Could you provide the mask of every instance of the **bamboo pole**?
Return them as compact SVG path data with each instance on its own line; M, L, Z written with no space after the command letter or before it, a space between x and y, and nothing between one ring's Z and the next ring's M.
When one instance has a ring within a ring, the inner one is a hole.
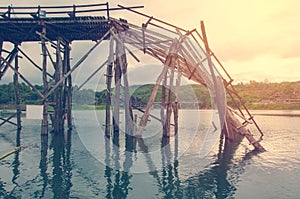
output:
M16 108L17 116L16 114L17 120L17 125L18 129L21 129L21 113L20 100L19 83L18 75L15 71L13 79L14 83L15 100ZM15 60L15 70L17 71L19 70L18 57L18 53L16 53ZM18 43L17 45L16 43L14 48L17 49L18 47Z
M23 144L22 146L16 147L11 151L1 156L0 155L0 160L1 160L15 153L16 152L20 151L22 147L23 148L24 147Z
M106 78L106 86L107 84L106 93L106 114L105 129L105 133L106 137L110 137L111 132L110 134L111 116L111 110L110 112L111 106L111 90L112 76L112 72L114 55L114 51L113 47L114 45L114 41L112 37L110 38L109 53L108 62Z
M44 90L43 95L44 93L44 96L48 89L47 71L47 58L46 45L44 37L41 37L42 53L43 58L42 69L43 74L42 72ZM43 104L43 116L41 134L43 135L47 135L48 133L48 100L47 98L42 102ZM44 36L46 33L46 28L47 27L43 26L42 33Z

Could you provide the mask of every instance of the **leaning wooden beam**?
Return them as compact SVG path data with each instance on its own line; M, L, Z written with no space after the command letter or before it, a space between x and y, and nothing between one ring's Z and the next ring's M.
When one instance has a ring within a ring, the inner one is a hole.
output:
M93 51L110 33L113 28L110 29L110 30L105 33L101 39L97 41L95 45L89 50L88 50L82 58L72 67L70 71L69 71L57 82L56 83L53 87L43 98L44 99L46 98L53 93L60 84L80 66Z
M17 152L21 150L21 148L25 147L22 145L23 146L16 147L11 151L1 156L0 155L0 160L1 160Z
M21 129L21 113L20 100L19 83L18 74L15 72L14 74L13 80L14 84L15 100L17 115L16 114L17 118L17 125L18 129ZM20 70L19 69L18 60L18 54L16 54L15 59L15 70L16 71ZM15 44L15 49L17 49L18 44Z
M227 133L226 137L231 140L235 140L235 134L239 134L246 137L248 139L249 143L253 145L257 151L263 152L266 151L262 145L257 141L246 127L242 125L240 121L236 118L230 110L231 109L227 109L226 115L226 119L228 127Z
M18 51L23 55L24 55L25 58L31 63L32 63L32 65L36 67L36 68L42 72L43 72L43 68L42 68L33 61L26 53L19 48L18 47ZM46 74L47 75L52 78L54 77L49 73L47 71ZM43 58L46 54L44 55L42 51L42 54Z
M137 130L135 135L137 136L141 136L142 132L148 121L149 116L150 112L150 110L153 104L159 88L161 82L165 74L168 70L168 66L166 65L164 65L162 72L161 72L156 81L156 83L154 87L149 100L145 109L145 113L143 115L141 119Z
M10 51L10 53L6 58L5 60L3 57L0 57L2 61L2 65L0 71L0 81L4 75L9 67L10 67L10 65L14 59L17 53L17 49L15 47L11 53Z
M91 79L106 65L108 64L108 60L107 60L97 68L84 82L78 87L77 91L78 91Z
M47 92L48 88L47 70L47 56L45 39L42 36L41 38L42 56L43 56L42 67L42 74L44 90L43 93L44 94ZM41 135L47 135L48 133L48 99L46 99L42 101L43 105L43 115L41 131ZM47 28L43 27L42 32L43 35L46 34L46 29Z
M177 49L178 42L176 39L172 44L168 53L168 55L165 61L165 63L162 71L158 77L156 81L156 83L154 87L149 100L146 107L145 112L142 117L139 124L138 128L136 132L136 136L141 136L142 132L148 121L150 110L153 104L159 88L161 82L168 70L169 66L171 66L172 61L174 54L173 55L175 49Z
M21 79L36 92L37 92L38 95L40 95L40 97L44 98L44 95L36 88L30 83L30 81L25 78L19 71L15 70L15 69L12 65L7 62L9 61L7 61L1 57L0 56L0 60L1 58L3 62L4 61L14 72L18 74Z
M112 71L114 59L114 50L113 48L114 44L114 40L111 36L110 40L109 51L108 63L106 75L106 87L107 85L106 92L106 110L105 131L105 135L106 137L110 137L111 131L110 133L111 117L111 91L112 75Z
M121 66L121 70L124 84L123 90L124 90L125 111L125 124L126 134L131 135L133 134L134 127L133 118L132 105L130 95L128 78L127 71L127 66L128 66L125 49L125 45L122 43L120 43L120 49L119 47L120 53L120 58L119 56Z
M0 122L0 126L1 126L6 123L6 122L11 124L17 126L17 124L13 122L10 121L10 119L11 119L17 115L17 113L15 113L13 114L7 118L1 118L0 116L0 120L4 121L1 123Z
M221 97L218 91L217 80L214 69L210 54L210 49L209 47L207 38L205 28L204 23L205 22L201 21L201 27L203 39L204 45L205 43L206 54L208 62L208 64L213 82L214 87L213 91L213 100L215 99L217 104L217 108L219 113L220 124L222 125L225 119L223 114L221 114L225 108L220 102L221 101Z

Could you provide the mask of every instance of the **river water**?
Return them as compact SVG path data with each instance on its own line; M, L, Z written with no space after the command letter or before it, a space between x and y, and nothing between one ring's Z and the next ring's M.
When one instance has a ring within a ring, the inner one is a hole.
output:
M143 139L131 140L122 132L118 137L107 139L103 136L104 111L74 111L74 127L72 131L67 131L60 135L40 136L40 121L29 120L23 119L23 127L21 131L17 131L14 126L7 124L0 128L0 155L7 153L17 145L24 144L24 148L19 152L15 153L0 161L0 198L131 198L258 198L300 198L300 122L299 111L254 111L256 120L265 134L264 139L261 143L268 151L263 153L256 153L245 138L239 145L225 142L220 137L209 143L214 144L211 148L206 146L209 150L201 148L203 136L210 126L212 116L209 111L181 110L180 115L180 125L178 136L171 135L169 140L161 138L160 123L151 118L143 134Z

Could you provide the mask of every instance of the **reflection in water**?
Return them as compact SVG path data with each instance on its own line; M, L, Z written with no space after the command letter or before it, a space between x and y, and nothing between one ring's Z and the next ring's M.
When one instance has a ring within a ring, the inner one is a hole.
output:
M132 158L132 154L131 152L135 150L135 140L131 135L126 135L125 154L126 155L125 160L123 164L124 171L120 171L121 166L120 163L120 157L119 138L119 134L115 134L112 139L113 145L111 143L108 137L105 137L105 165L106 163L104 175L107 183L106 188L106 195L105 195L107 199L114 198L127 198L128 192L133 189L129 186L130 184L130 180L132 176L129 172L133 162Z
M238 147L239 143L232 142L228 140L225 140L224 150L222 152L222 140L221 138L219 150L218 158L215 162L211 164L209 168L201 172L197 175L190 178L184 183L188 185L185 188L185 195L190 198L197 198L200 196L207 198L221 198L219 199L228 198L234 198L235 191L237 190L236 185L239 177L244 171L243 167L245 166L250 158L258 152L252 151L247 153L241 161L238 167L233 167L232 159L235 152ZM232 176L228 177L228 173L229 169L231 171L230 175Z
M234 197L239 176L244 172L244 167L255 153L253 152L246 154L242 160L238 162L238 166L234 166L233 156L239 144L226 141L223 147L223 140L220 141L219 152L216 161L206 167L206 169L184 181L180 179L180 159L178 159L178 148L180 143L177 135L171 138L161 137L160 159L161 167L152 158L149 152L149 148L143 138L136 138L126 134L124 139L116 134L112 139L105 137L105 165L102 170L95 171L100 178L94 179L93 176L81 176L84 178L93 178L93 184L103 183L96 195L102 194L100 198L129 198L130 192L143 194L143 191L132 188L133 181L136 183L135 175L132 170L139 152L143 157L150 173L142 175L149 175L158 189L158 193L157 197L162 198L227 198ZM73 197L72 192L75 189L73 183L85 183L81 181L77 182L78 176L72 184L73 174L77 175L78 167L75 162L71 161L71 157L77 157L79 154L71 154L72 144L72 132L69 131L64 134L54 134L50 136L41 136L40 155L37 174L33 169L31 178L24 182L20 177L23 171L22 164L20 164L20 153L16 152L12 161L12 175L11 179L12 189L7 189L4 182L0 181L0 197L17 198L22 196L22 190L29 186L34 187L30 195L36 198L68 198ZM21 131L17 131L16 138L16 147L21 145L20 135ZM86 157L83 161L88 161L90 157ZM122 149L123 143L125 140L125 147ZM87 175L81 172L80 175Z
M41 155L39 167L40 171L40 174L43 182L42 183L42 188L40 192L41 193L35 193L39 195L40 195L39 198L43 198L45 193L46 188L48 184L47 166L48 161L47 157L48 151L48 136L42 135L41 136L41 151L40 155Z
M68 131L66 136L66 138L64 134L53 134L51 144L52 149L53 147L53 172L52 170L53 178L51 183L52 191L53 189L54 198L69 198L70 194L70 190L72 186L71 180L72 174L72 168L70 160L71 142L71 131Z

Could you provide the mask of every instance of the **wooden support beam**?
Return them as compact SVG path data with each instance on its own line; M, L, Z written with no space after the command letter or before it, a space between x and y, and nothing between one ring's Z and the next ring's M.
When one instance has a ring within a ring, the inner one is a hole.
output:
M63 81L61 81L63 76L63 66L61 54L60 55L61 38L58 38L57 42L56 59L55 81L56 85L58 85L55 90L54 95L54 100L55 104L54 109L54 120L53 129L54 133L63 133L63 126L64 122L63 117L62 96L62 85Z
M168 70L168 68L173 66L174 61L174 57L173 56L175 51L176 53L178 46L178 41L176 40L174 40L167 54L169 54L168 55L165 61L163 69L159 76L157 78L156 83L154 87L149 100L145 109L145 113L143 115L141 119L138 127L136 132L136 136L141 136L142 132L148 121L150 110L154 102L161 82Z
M10 121L10 119L11 119L17 115L17 113L15 113L13 114L7 118L1 118L0 116L0 120L4 121L0 123L0 127L1 126L6 123L6 122L11 124L17 126L17 124L13 122Z
M108 64L106 74L106 87L107 85L106 92L106 111L105 118L106 116L105 125L105 135L106 137L110 137L111 133L111 127L110 129L111 121L111 91L112 75L112 71L114 60L114 40L112 37L110 38L109 51Z
M176 136L178 132L178 117L179 101L179 92L181 81L182 73L181 75L180 69L180 67L178 70L176 82L175 93L175 101L173 105L174 122L174 130Z
M167 78L167 73L165 73L165 74L162 81L162 85L161 90L162 88L161 99L161 111L160 109L161 122L163 130L164 133L165 131L165 126L166 118L165 114L166 102L166 94Z
M125 47L123 43L120 43L119 50L119 57L118 57L121 68L124 85L123 89L124 91L124 97L125 105L124 103L125 109L125 126L126 134L131 135L133 135L134 125L133 119L132 104L130 94L128 77L127 72L127 65L128 67L127 59L125 51Z
M255 149L261 152L262 152L266 151L262 145L256 140L247 128L242 125L240 121L236 118L230 110L231 109L227 109L226 118L226 120L228 128L226 134L226 138L232 140L237 140L236 137L237 136L244 136L248 139L249 143L253 145ZM238 128L239 127L241 128Z
M205 29L204 23L205 22L201 21L201 27L203 39L204 45L205 43L206 54L211 75L213 84L213 100L217 101L216 102L217 107L219 115L220 124L223 125L225 118L224 119L225 113L223 116L224 110L227 108L222 106L220 99L221 101L221 96L218 91L218 85L217 78L215 74L215 68L212 62L210 54L210 49L209 47Z
M4 60L3 56L2 58L1 56L2 63L0 64L2 64L0 68L0 81L4 75L5 74L7 70L10 66L13 61L14 60L17 53L17 49L15 47Z
M15 100L17 121L17 128L20 129L21 129L21 111L20 100L19 83L18 74L15 72L14 75L13 80L14 84ZM15 58L15 71L19 70L18 57L18 53L16 53ZM16 43L14 48L17 49L18 47L18 43L17 45Z
M23 51L19 48L18 47L18 51L22 54L23 54L26 59L34 66L39 70L42 72L44 72L43 69L44 68L42 68L37 64ZM52 78L54 77L49 73L46 71L46 75L47 75ZM42 55L44 60L44 56L48 56L45 54L44 53L42 49Z
M53 93L60 84L80 66L99 44L108 36L113 28L112 28L103 35L103 37L101 37L99 41L97 41L95 45L85 53L83 57L77 62L76 63L61 79L57 82L56 83L51 90L47 92L47 94L42 98L44 99L46 98Z
M156 81L156 83L154 87L149 100L145 109L145 112L142 117L140 121L139 125L135 134L137 136L141 136L142 132L148 121L149 116L150 112L150 110L153 104L159 88L160 84L160 83L167 72L168 70L168 66L165 65L163 68L162 72L161 72Z
M121 59L118 57L121 57L120 47L120 43L118 42L116 42L116 58L114 70L115 72L114 78L115 86L115 92L113 100L114 104L113 105L113 120L114 134L118 134L119 133L120 115L120 97L121 79L122 75L121 70Z
M69 77L67 79L67 88L66 86L67 92L66 90L67 96L67 121L68 129L72 129L72 77L70 74ZM72 48L66 47L65 50L65 57L66 69L66 73L67 73L71 70L70 63L70 49Z
M44 37L41 37L42 56L43 60L42 61L42 73L43 83L44 89L43 94L47 94L46 93L48 89L47 69L47 56L46 45ZM41 130L41 135L48 135L48 100L46 97L46 99L42 101L43 107L43 116ZM46 33L46 29L45 25L42 29L42 34L45 35Z
M170 137L170 124L172 109L173 86L174 74L174 68L170 68L170 75L169 82L168 97L166 107L166 117L165 126L163 134L166 137Z
M3 41L4 40L0 39L0 57L2 57L3 45ZM0 60L0 67L2 64L2 60Z
M103 64L98 67L86 80L79 86L78 85L77 91L78 91L91 79L106 65L108 64L108 60L106 60Z

